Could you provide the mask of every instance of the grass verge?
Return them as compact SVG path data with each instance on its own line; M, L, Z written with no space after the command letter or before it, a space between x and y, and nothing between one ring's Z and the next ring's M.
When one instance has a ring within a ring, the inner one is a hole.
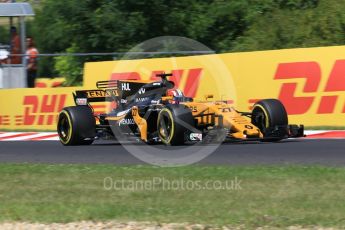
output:
M237 226L241 225L250 228L262 226L282 227L296 225L311 226L309 225L345 227L345 210L345 169L314 166L307 167L299 166L266 166L244 167L193 166L173 168L163 168L143 166L79 165L6 164L0 164L0 222L8 221L53 222L67 222L85 220L103 221L110 220L126 220L164 222L183 222L207 224L216 226L225 225Z

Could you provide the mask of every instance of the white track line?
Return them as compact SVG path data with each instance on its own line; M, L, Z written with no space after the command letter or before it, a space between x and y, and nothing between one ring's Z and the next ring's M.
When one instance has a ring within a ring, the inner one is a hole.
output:
M329 132L333 132L335 130L305 130L304 134L305 132L305 135L309 136L307 135L320 134Z
M0 141L22 141L26 140L37 139L34 141L41 140L58 140L57 133L53 132L6 132L8 133L4 133L0 134ZM22 136L17 136L19 135L24 135Z

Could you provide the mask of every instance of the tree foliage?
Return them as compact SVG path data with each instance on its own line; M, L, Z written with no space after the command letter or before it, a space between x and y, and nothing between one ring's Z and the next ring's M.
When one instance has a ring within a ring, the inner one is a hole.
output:
M75 85L80 85L82 79L80 79L83 73L82 65L81 60L77 57L70 55L66 55L68 56L59 56L54 58L55 62L55 68L61 76L65 77L66 80L65 80L64 84L68 86ZM67 53L74 53L78 52L76 47L73 43L71 47L67 49Z
M307 47L345 44L345 4L337 0L183 0L147 0L143 1L129 0L44 0L37 10L35 19L32 24L31 33L35 38L41 53L48 53L65 52L72 49L81 52L105 52L126 51L137 44L154 37L167 35L182 36L194 39L204 44L217 52L247 51L299 47ZM41 67L43 72L51 71L53 64L48 62ZM84 61L104 60L104 57L87 57Z

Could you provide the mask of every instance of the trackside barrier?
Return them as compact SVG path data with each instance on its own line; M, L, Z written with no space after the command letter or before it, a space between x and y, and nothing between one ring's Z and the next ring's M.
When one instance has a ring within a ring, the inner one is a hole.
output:
M48 88L61 87L63 83L65 80L65 78L61 77L57 77L59 78L37 78L35 82L35 87L42 88Z
M214 93L215 99L224 100L230 100L240 111L248 111L256 101L266 98L278 98L283 102L288 111L291 123L304 124L308 126L345 126L345 46L293 49L270 51L250 52L192 56L188 57L164 58L86 63L84 71L84 87L93 88L96 81L101 80L126 78L131 79L154 79L155 73L170 72L174 74L172 78L177 86L188 96L203 100L205 95Z
M119 79L155 79L155 74L163 72L172 72L176 87L182 89L187 96L194 97L198 100L205 100L205 95L213 94L215 100L226 100L234 105L239 111L249 111L254 103L258 100L266 98L278 98L283 102L289 113L290 123L303 124L310 126L345 126L345 46L330 47L253 52L169 58L163 58L85 63L84 71L84 86L71 88L0 89L0 129L21 130L39 129L44 130L56 130L56 120L58 112L65 106L73 105L72 92L78 89L95 89L95 83L100 80ZM104 110L105 105L100 105L95 109ZM124 85L124 90L128 89Z
M11 130L32 130L36 129L41 130L56 130L56 126L57 116L63 107L74 104L73 99L72 92L80 88L75 87L59 88L51 89L53 88L17 89L6 89L0 90L0 130L8 129Z

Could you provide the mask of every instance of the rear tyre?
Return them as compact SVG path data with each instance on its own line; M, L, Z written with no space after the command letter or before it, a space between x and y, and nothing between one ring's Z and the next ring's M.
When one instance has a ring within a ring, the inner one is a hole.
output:
M95 119L93 115L92 110L87 106L74 106L70 107L66 107L60 112L58 120L57 129L60 141L64 145L88 145L92 144L96 134L95 125L96 127Z
M284 106L279 100L275 99L266 99L258 102L253 106L252 115L252 123L258 127L263 134L267 141L278 141L284 138L286 135L277 136L270 138L270 135L276 127L287 127L288 123L288 116Z
M159 112L157 121L157 125L158 135L162 142L167 145L183 145L185 142L186 138L185 138L187 134L191 133L194 128L195 128L194 119L191 112L189 108L183 105L168 105Z

